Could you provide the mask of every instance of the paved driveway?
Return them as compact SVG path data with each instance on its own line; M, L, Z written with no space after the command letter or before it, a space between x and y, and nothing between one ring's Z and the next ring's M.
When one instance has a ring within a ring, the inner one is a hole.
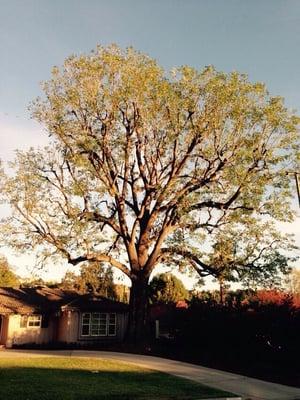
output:
M119 360L128 363L132 363L144 367L165 372L171 374L189 379L223 390L235 393L245 399L250 400L300 400L300 389L282 385L266 382L260 380L239 375L181 362L157 357L147 356L133 354L99 351L83 351L79 350L69 351L49 351L27 350L0 350L0 357L38 357L42 356L49 357L53 356L88 357Z

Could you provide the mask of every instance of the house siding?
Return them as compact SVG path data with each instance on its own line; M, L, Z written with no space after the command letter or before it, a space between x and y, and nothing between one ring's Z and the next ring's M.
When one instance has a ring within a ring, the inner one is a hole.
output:
M74 343L78 341L78 330L80 318L79 316L79 312L75 311L71 311L69 310L61 313L61 314L58 321L58 332L57 339L59 342L68 343Z
M128 321L128 313L126 313L121 314L117 314L117 337L118 341L123 341L126 333Z
M117 341L119 342L123 340L126 332L128 318L126 313L116 313L116 336L109 336L87 337L81 336L80 332L81 326L81 319L82 313L76 311L72 311L68 310L61 313L59 320L58 332L57 341L65 343L73 343L77 342L81 344L90 344L94 342L108 342Z
M8 321L8 325L5 345L9 348L15 345L30 344L47 344L53 340L54 332L54 322L50 318L49 323L47 328L35 327L31 327L21 328L20 325L21 319L21 315L17 314L18 315L10 315L7 317Z

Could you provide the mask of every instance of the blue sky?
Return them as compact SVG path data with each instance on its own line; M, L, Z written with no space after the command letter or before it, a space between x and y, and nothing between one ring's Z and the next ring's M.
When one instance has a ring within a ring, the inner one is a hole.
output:
M284 95L289 106L300 108L300 94L298 89L300 82L300 1L294 0L125 0L0 0L0 46L1 52L0 75L0 109L13 115L24 115L29 101L39 93L39 82L48 78L52 65L59 65L69 54L91 51L97 43L106 44L114 42L122 46L131 45L155 58L167 68L177 65L188 64L200 68L211 63L218 69L227 71L236 70L248 73L251 79L266 82L272 93Z
M217 69L225 71L237 70L248 74L251 80L265 82L271 93L285 97L287 106L300 111L300 0L85 0L0 0L0 138L1 142L0 157L5 160L12 159L14 148L25 148L31 145L46 143L47 137L36 124L30 121L27 109L29 102L41 93L39 83L49 78L52 66L61 64L69 54L90 52L97 44L116 43L122 47L131 46L156 58L161 65L168 69L179 65L188 64L200 69L207 65L213 64ZM300 245L299 220L294 224L282 228L297 233ZM18 259L13 260L18 265Z

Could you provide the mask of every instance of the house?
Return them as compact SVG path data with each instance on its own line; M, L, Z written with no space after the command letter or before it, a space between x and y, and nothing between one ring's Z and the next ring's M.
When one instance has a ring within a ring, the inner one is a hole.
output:
M128 316L128 305L105 298L101 296L89 294L82 295L74 291L69 291L44 287L37 287L33 288L0 288L0 344L9 347L21 345L44 345L56 343L87 345L109 343L122 341L126 331Z

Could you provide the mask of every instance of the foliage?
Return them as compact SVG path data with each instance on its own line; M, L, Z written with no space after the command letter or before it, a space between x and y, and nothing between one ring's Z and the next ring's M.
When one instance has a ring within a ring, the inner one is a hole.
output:
M181 300L187 300L189 297L189 293L183 284L182 281L172 274L168 273L164 273L154 276L149 285L150 299L152 303L176 303Z
M17 287L20 285L20 281L16 274L13 271L6 258L2 256L1 258L0 256L0 287Z
M129 303L130 292L130 288L126 285L117 283L115 285L114 283L114 288L115 296L116 300L117 300L124 303Z
M288 289L294 294L300 295L300 270L295 268L296 269L293 269L288 277L287 283L288 285Z
M258 290L255 294L250 297L249 298L249 304L257 308L257 307L264 306L273 305L277 306L286 304L291 307L293 306L293 297L288 293L280 290L276 290L272 289L274 290Z
M34 276L32 276L21 280L21 286L24 287L28 287L30 288L40 286L45 286L51 288L56 288L58 287L58 283L55 281L47 281L40 277Z
M16 161L10 165L15 174L2 178L2 195L12 208L12 216L5 221L1 230L3 240L17 250L38 250L42 260L63 256L73 265L86 261L107 263L120 270L131 279L131 326L135 329L138 324L140 334L146 311L148 280L155 267L160 263L194 269L201 276L224 276L228 279L244 278L248 275L263 277L269 267L272 275L286 269L285 262L272 262L282 247L293 248L290 238L279 234L274 228L274 221L292 221L290 202L293 190L287 171L294 170L299 163L299 148L298 117L288 111L280 97L271 97L262 83L250 83L246 76L235 72L226 74L209 67L200 72L186 65L166 73L153 59L130 48L124 51L114 45L106 48L99 46L92 54L68 57L61 69L54 67L51 80L43 84L45 97L32 103L32 116L44 126L52 140L48 148L17 153ZM247 243L248 232L251 240Z
M114 287L113 276L112 270L110 267L106 268L101 264L95 262L88 264L86 263L82 265L80 270L80 274L78 275L70 271L67 272L61 282L60 287L63 289L75 290L81 293L93 293L101 295L110 298L116 298Z
M291 271L290 262L295 261L296 257L290 255L296 247L290 237L286 236L285 238L278 232L267 221L259 224L253 219L249 219L243 226L237 226L233 224L224 228L219 229L215 236L215 241L212 247L213 251L207 256L208 264L218 272L217 279L221 283L228 281L242 283L244 287L255 289L259 287L271 288L282 286L283 281L283 277Z

